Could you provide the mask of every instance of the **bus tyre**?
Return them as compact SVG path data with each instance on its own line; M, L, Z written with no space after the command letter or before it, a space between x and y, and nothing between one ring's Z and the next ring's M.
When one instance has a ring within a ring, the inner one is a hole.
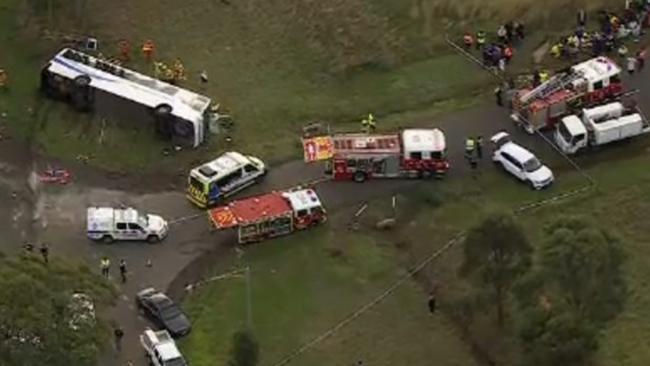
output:
M364 182L367 178L367 176L365 172L362 172L358 171L354 173L353 180L358 183L360 183Z
M147 242L151 244L154 244L159 242L160 240L160 238L156 235L149 235L147 238Z
M432 176L431 171L427 170L424 170L420 172L420 178L424 179L428 179Z
M161 119L165 119L171 116L172 108L170 105L166 104L161 104L157 106L156 106L153 111L156 118Z
M91 78L87 75L79 75L81 76L77 76L74 80L74 84L76 88L81 89L86 88L90 85L91 81Z
M114 242L114 238L113 237L109 235L106 235L101 238L102 242L106 244L110 244Z

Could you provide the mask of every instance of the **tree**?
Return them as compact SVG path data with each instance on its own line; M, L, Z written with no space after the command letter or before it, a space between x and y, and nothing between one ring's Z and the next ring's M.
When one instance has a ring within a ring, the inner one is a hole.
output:
M604 229L578 217L560 217L547 224L543 230L545 237L540 248L536 269L519 282L515 292L520 308L520 335L524 350L525 364L545 365L582 365L589 364L591 356L598 347L597 336L599 330L622 309L626 292L622 274L624 255L620 241Z
M461 269L461 274L467 277L480 286L487 286L494 297L499 327L503 325L504 315L504 303L514 282L529 270L531 262L531 248L528 240L522 229L515 221L514 217L506 213L494 213L488 217L468 232L464 245L464 259Z
M577 366L589 364L592 355L597 348L597 329L589 320L581 318L567 308L557 307L550 310L540 306L535 306L520 314L522 318L522 325L520 329L520 334L524 348L523 357L523 365L545 366L568 365Z
M110 301L114 295L112 287L103 279L91 272L88 268L54 260L45 266L38 257L26 256L21 258L11 257L0 258L0 328L0 359L3 365L12 366L50 365L54 366L75 365L94 365L99 352L109 339L109 330L101 319L81 321L77 311L72 310L72 295L79 292L88 295L97 308Z
M256 340L250 331L246 330L247 331L240 331L234 334L233 339L233 347L231 353L231 358L227 366L256 366L259 358L259 348Z
M546 238L540 250L540 283L543 283L545 294L553 301L561 301L574 310L578 316L583 316L595 322L607 321L616 315L621 309L624 302L626 291L622 270L625 256L620 241L604 229L598 227L579 217L561 217L551 222L545 229Z

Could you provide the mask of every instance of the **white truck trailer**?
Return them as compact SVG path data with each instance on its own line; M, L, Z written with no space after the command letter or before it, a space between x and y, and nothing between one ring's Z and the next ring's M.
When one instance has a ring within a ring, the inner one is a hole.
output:
M557 126L554 135L555 142L562 151L567 154L574 154L588 147L599 146L641 135L650 132L650 124L637 107L627 108L620 102L615 102L587 109L583 109L581 115L571 115L563 118Z

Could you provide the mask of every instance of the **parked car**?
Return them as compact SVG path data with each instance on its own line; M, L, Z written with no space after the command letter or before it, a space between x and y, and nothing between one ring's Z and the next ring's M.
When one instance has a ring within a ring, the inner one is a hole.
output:
M161 217L157 215L147 214L142 213L132 208L120 209L108 207L89 207L87 210L87 236L92 240L100 240L106 243L111 243L115 240L145 240L151 243L156 243L163 239L167 236L169 229L168 223Z
M137 305L151 321L159 327L168 330L173 337L181 337L188 334L192 328L189 320L183 312L167 295L152 288L147 288L137 293L136 298Z
M160 331L154 331L150 329L146 329L142 335L140 335L140 342L145 351L145 354L149 365L154 366L187 366L188 364L178 349L175 342L168 332L164 330Z
M533 153L521 146L511 141L509 134L505 132L501 132L494 135L490 140L494 145L494 151L492 157L493 161L499 164L508 172L528 184L534 189L542 189L552 184L554 180L553 172L547 166L543 165Z

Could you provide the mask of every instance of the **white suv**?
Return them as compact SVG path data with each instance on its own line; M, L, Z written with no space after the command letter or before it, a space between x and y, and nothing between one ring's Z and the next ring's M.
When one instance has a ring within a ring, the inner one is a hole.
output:
M510 136L504 132L500 132L492 137L491 141L494 145L494 150L492 158L494 162L501 164L504 169L519 179L529 184L534 189L542 189L552 184L555 179L551 170L540 162L531 152L510 140Z

